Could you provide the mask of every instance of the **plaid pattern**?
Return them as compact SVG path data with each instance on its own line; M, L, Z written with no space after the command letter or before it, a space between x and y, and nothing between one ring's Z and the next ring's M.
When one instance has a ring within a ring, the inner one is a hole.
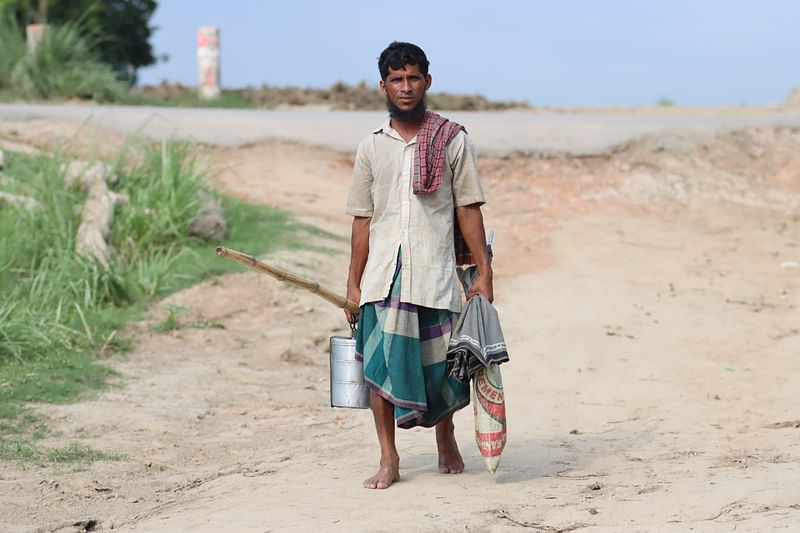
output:
M474 265L475 263L473 255L464 239L457 221L454 222L454 248L456 264L458 266Z
M423 121L417 133L417 147L414 158L413 190L415 194L429 194L435 192L440 187L446 161L446 145L461 131L467 132L465 128L461 125L430 111L426 111ZM474 264L474 259L461 233L457 220L454 224L454 248L457 265L467 265Z
M427 110L417 134L417 148L414 159L413 189L415 194L427 194L437 191L441 183L446 157L445 146L461 131L466 131L463 126Z
M451 311L433 309L400 302L400 257L389 296L381 302L364 304L361 308L356 338L356 357L364 362L364 381L380 395L394 405L396 426L406 429L417 426L432 427L447 415L469 404L469 386L448 375L446 354L453 323Z

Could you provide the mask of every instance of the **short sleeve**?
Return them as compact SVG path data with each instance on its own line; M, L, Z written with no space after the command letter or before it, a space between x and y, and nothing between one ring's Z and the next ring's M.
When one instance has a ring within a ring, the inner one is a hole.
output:
M346 213L351 216L364 217L372 217L374 208L372 193L372 185L374 178L371 168L371 160L370 153L371 144L368 138L361 142L357 149L352 176L352 181L347 203Z
M447 147L448 160L453 172L452 188L455 208L475 204L481 205L487 202L479 179L476 152L473 143L466 133L460 132Z

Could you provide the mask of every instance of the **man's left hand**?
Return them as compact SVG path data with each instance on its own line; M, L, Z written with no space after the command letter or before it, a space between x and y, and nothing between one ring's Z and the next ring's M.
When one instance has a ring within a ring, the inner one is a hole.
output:
M477 294L482 294L490 303L493 302L493 281L491 272L485 274L480 272L472 284L466 299L468 300Z

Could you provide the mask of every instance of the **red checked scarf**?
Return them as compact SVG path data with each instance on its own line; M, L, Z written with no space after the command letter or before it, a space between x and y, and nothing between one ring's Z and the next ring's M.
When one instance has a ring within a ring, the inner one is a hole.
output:
M415 194L429 194L434 192L440 187L446 162L446 146L462 130L466 132L465 128L461 125L430 111L426 111L423 121L417 133L417 147L414 158L413 190ZM472 255L463 237L456 218L454 225L454 246L457 265L464 265L475 264Z

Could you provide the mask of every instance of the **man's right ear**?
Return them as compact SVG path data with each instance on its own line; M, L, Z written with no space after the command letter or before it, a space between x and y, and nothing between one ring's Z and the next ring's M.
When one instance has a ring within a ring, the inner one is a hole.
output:
M380 80L379 85L379 89L382 95L385 96L386 96L385 88L385 84L384 80Z

